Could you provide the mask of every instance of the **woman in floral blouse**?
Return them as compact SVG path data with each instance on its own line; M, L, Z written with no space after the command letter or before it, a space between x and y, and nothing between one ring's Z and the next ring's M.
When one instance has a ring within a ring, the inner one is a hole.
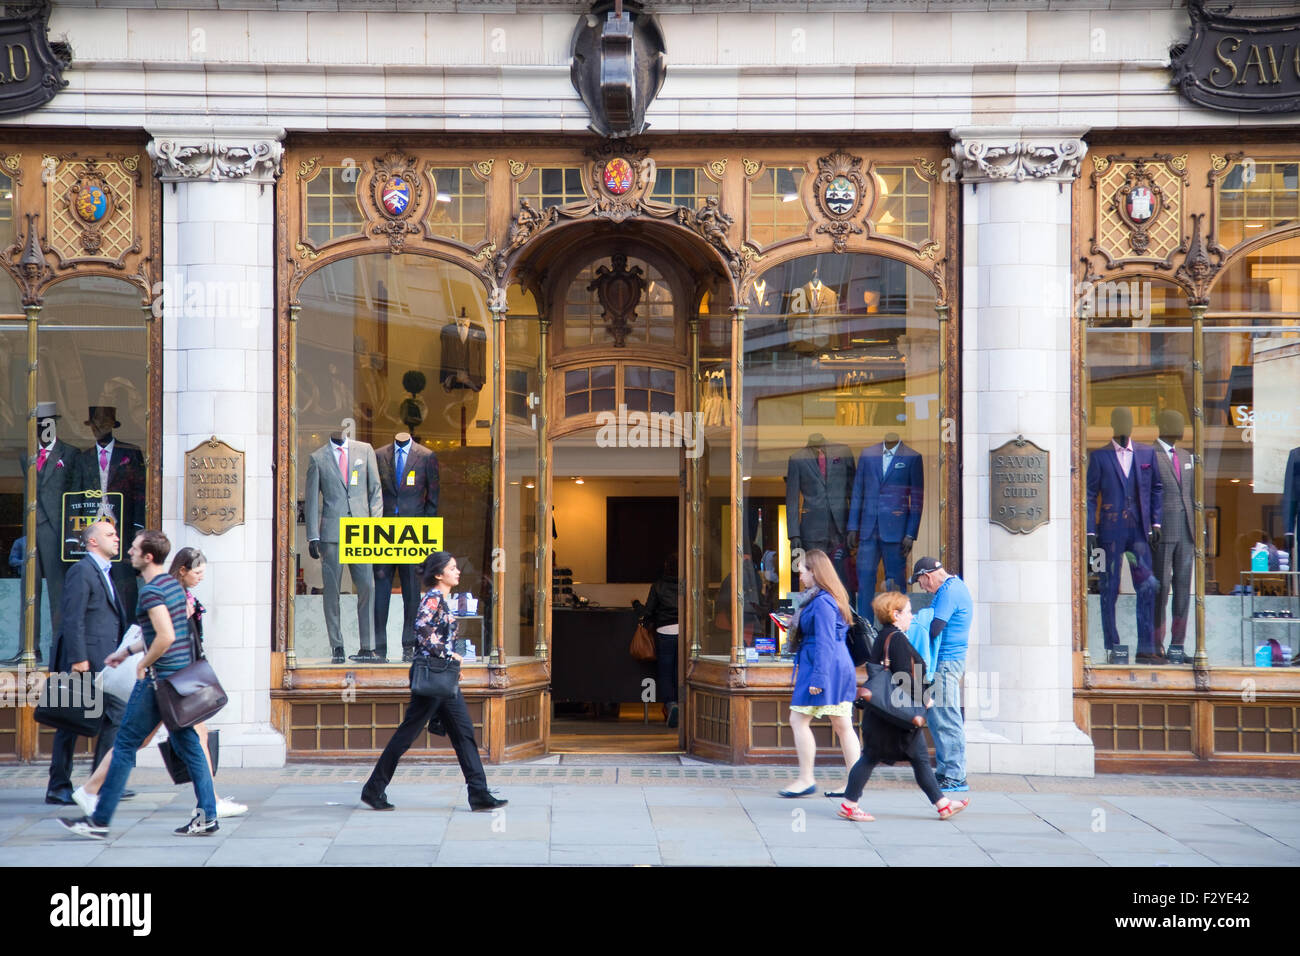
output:
M466 780L470 807L475 811L488 811L505 805L508 801L495 797L489 790L473 733L473 726L463 695L458 687L454 697L439 699L412 695L403 721L387 744L362 791L361 801L376 810L394 810L394 805L388 801L385 791L401 758L427 726L433 731L449 737ZM462 657L454 651L458 624L449 603L452 590L459 582L460 572L454 557L449 552L439 551L429 555L421 567L422 583L425 590L414 624L417 656L452 658L458 665Z

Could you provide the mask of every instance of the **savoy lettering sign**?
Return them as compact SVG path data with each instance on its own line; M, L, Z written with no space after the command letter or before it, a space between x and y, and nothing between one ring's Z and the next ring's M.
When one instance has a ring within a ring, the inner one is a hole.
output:
M1021 436L990 451L990 522L1016 534L1028 534L1049 521L1049 452Z
M1270 17L1241 17L1207 9L1204 0L1189 0L1188 7L1193 33L1188 41L1171 48L1172 83L1192 102L1209 108L1236 112L1273 114L1300 111L1300 14Z
M13 14L0 18L0 115L26 113L43 105L69 84L62 76L62 71L70 66L70 49L66 43L51 43L48 38L47 25L49 2L33 3ZM12 10L18 5L8 5L7 10Z
M237 450L214 436L186 453L185 464L184 505L185 523L205 534L222 534L234 527L245 524L245 453Z

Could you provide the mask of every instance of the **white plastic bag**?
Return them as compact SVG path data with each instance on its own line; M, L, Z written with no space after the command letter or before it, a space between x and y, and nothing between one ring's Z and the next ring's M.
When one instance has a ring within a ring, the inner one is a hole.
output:
M103 689L124 702L128 701L135 686L138 667L144 656L144 652L140 651L128 657L125 662L116 667L106 667L102 673ZM142 638L142 631L138 625L131 624L118 647L118 651Z

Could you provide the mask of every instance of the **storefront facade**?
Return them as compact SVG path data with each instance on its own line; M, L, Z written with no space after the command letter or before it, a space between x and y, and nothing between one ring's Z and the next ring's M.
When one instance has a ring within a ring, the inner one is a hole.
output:
M610 109L568 65L582 4L487 14L464 2L453 11L114 11L55 6L49 28L71 44L70 86L41 109L7 118L0 148L12 185L5 401L5 515L18 516L45 474L36 406L56 402L59 439L85 449L100 436L66 425L81 406L112 407L145 464L139 514L208 557L209 652L232 699L221 718L223 761L250 766L375 753L399 721L407 690L401 643L414 585L405 566L347 562L331 524L341 506L382 519L434 518L462 568L462 635L476 650L462 682L485 756L498 763L547 755L567 701L662 702L661 675L627 664L624 609L675 559L679 726L657 738L662 748L735 763L792 760L786 705L792 676L767 615L791 591L800 548L827 550L850 591L875 592L923 554L964 577L976 601L965 697L970 771L1085 775L1107 769L1293 772L1300 748L1295 578L1280 567L1299 491L1286 480L1300 417L1293 386L1300 317L1297 113L1261 116L1195 106L1170 85L1169 46L1189 37L1188 10L1025 11L1010 3L931 13L902 2L788 12L651 6L669 67L636 137L596 136ZM1138 473L1168 466L1182 523L1136 545L1108 523L1113 488L1094 453L1114 435L1136 440ZM20 677L49 639L37 569L2 581L5 621L28 620L0 648ZM880 466L882 447L906 470L902 523L870 520L857 472ZM39 759L48 746L25 708L0 708L0 759ZM79 213L90 175L109 201ZM1251 573L1259 530L1279 541ZM226 487L211 475L228 454L239 472ZM5 549L25 528L7 516ZM32 329L37 373L24 376ZM1153 653L1179 644L1187 663Z

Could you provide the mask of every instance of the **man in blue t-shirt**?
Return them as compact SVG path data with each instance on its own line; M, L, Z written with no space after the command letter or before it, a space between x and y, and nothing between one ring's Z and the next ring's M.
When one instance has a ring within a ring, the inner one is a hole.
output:
M920 583L923 590L935 596L930 606L934 613L930 628L931 641L939 644L934 685L935 702L927 718L935 748L938 782L943 792L964 792L969 790L966 777L965 740L962 711L962 689L967 649L973 614L973 603L969 590L960 578L947 572L936 558L922 557L916 563L909 583Z
M132 565L139 573L143 583L138 592L137 620L144 636L130 647L117 650L104 661L107 666L120 666L128 655L142 650L146 652L137 672L137 680L117 735L110 766L92 816L59 820L72 833L94 839L107 838L108 827L134 765L139 747L161 722L154 681L189 666L193 658L184 587L163 569L172 545L163 532L147 530L137 534L129 552ZM198 804L189 823L173 831L178 835L210 835L218 830L214 790L209 767L193 727L170 729L170 744L189 770Z

